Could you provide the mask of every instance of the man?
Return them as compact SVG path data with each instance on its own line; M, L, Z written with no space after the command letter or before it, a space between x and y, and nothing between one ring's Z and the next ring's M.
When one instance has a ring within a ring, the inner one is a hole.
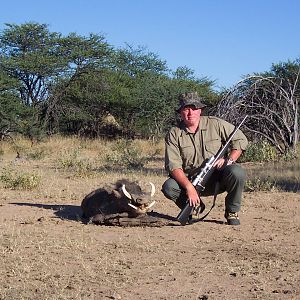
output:
M202 204L199 193L190 181L190 177L196 173L207 159L215 155L226 141L235 127L231 124L216 117L208 116L201 116L202 111L206 106L196 92L182 94L179 98L180 105L177 111L180 114L182 121L179 125L170 129L165 138L165 167L170 177L165 182L162 187L162 191L167 198L173 200L179 208L183 209L188 200L193 207ZM240 221L238 215L241 205L241 198L245 180L245 172L236 162L247 146L248 142L244 134L239 130L232 139L230 151L227 157L220 158L215 165L216 169L208 181L201 195L206 196L218 193L227 192L225 200L225 216L228 225L239 225ZM218 182L218 187L216 192L216 184Z

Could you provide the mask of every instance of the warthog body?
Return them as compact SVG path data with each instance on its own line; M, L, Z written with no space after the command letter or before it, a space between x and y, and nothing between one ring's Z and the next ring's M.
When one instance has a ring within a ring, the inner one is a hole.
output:
M82 217L91 219L92 222L100 224L110 218L118 216L134 218L144 214L153 206L154 202L152 198L155 192L155 187L151 182L149 185L149 192L143 192L139 184L135 182L130 182L126 180L118 180L112 187L106 188L100 188L87 195L82 201L81 206L83 213Z

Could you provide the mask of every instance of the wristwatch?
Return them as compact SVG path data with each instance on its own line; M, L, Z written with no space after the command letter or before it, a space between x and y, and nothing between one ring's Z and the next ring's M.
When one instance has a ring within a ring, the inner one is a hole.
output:
M227 161L227 165L231 165L235 163L235 162L232 158L228 158Z

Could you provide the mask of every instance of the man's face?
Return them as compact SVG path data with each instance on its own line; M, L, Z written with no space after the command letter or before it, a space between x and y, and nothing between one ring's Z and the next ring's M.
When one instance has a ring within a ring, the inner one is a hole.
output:
M198 125L200 119L201 111L203 110L199 109L196 108L192 105L188 106L185 106L180 112L181 117L184 122L186 126L194 126Z

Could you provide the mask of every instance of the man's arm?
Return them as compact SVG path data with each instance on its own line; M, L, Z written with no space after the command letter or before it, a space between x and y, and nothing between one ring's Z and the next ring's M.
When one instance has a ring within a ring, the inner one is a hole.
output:
M221 158L218 160L216 162L214 166L218 169L222 168L225 162L229 165L237 161L237 159L241 156L242 152L242 150L232 149L228 157L228 158L227 162L226 159L222 158Z
M241 155L243 151L241 150L234 149L232 150L231 151L228 158L235 162L236 162Z
M187 198L189 200L190 206L195 206L199 204L200 204L200 199L198 194L194 186L193 185L186 176L182 169L178 168L171 171L171 175L177 182L186 192Z

